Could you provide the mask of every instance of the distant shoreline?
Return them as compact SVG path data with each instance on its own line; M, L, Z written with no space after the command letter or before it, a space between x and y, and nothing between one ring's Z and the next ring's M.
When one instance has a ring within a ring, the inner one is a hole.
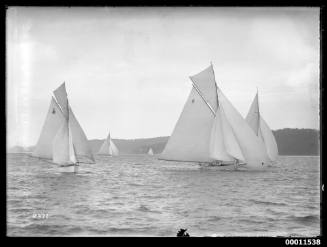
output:
M284 155L280 155L278 156L287 157L320 157L320 155L288 155L282 154ZM118 156L133 155L147 155L147 153L127 153L123 154L123 153L120 155ZM6 152L6 154L30 154L33 152ZM154 154L154 156L155 156L159 154ZM93 155L98 155L96 154L95 154Z
M313 129L296 129L286 128L284 129L274 130L273 133L276 139L278 149L280 156L320 156L320 131ZM154 154L158 154L162 153L169 139L169 136L160 136L160 137L129 139L120 139L112 138L113 141L120 151L121 154L146 154L150 148L153 150ZM25 147L17 146L13 147L7 147L7 153L16 153L33 152L34 146ZM94 154L98 152L104 140L105 139L88 139L89 143Z

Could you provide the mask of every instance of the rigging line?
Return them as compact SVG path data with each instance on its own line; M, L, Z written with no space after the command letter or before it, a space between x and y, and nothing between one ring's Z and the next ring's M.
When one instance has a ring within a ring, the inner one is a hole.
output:
M260 116L261 118L260 114L259 101L258 96L259 98L258 93L258 87L257 89L257 93L256 97L257 95L257 100L258 114L258 124L257 122L258 125L257 136L259 136L260 122Z
M210 105L205 99L199 88L198 88L196 84L192 79L190 76L191 82L192 80L192 85L199 95L203 100L205 103L207 105L214 116L215 118L216 114Z

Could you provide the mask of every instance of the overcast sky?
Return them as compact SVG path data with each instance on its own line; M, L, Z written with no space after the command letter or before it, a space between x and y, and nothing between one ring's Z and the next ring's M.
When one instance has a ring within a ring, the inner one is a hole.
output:
M7 92L7 139L9 145L36 145L51 99L52 91L65 81L71 106L77 118L89 139L104 139L110 130L112 137L128 139L171 135L191 88L190 75L196 74L213 63L217 84L238 110L245 117L258 87L261 114L272 129L288 128L319 128L319 57L320 53L319 36L319 8L110 8L93 8L22 7L7 9L7 52L6 56L7 72L6 82Z

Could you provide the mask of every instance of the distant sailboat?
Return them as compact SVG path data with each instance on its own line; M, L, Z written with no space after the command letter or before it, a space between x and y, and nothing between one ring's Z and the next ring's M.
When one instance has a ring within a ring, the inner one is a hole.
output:
M151 147L148 152L148 155L153 155L153 151Z
M168 141L164 150L159 159L181 161L187 161L203 163L217 163L224 165L246 163L247 167L261 167L262 162L266 162L269 160L262 142L255 134L251 128L245 120L225 96L215 82L215 77L212 64L211 66L199 73L190 77L193 87L182 112Z
M261 140L264 144L270 161L274 162L277 160L278 156L278 147L274 136L271 130L265 121L260 113L259 107L258 96L258 91L252 103L248 113L246 117L246 120L251 128L252 128L254 132Z
M105 139L97 154L112 156L117 156L119 155L119 151L118 149L112 140L109 133L108 137Z
M95 162L92 152L85 134L73 113L71 108L69 105L65 84L64 83L54 91L55 97L52 97L46 119L36 146L31 156L48 159L52 159L52 162L59 164L61 168L67 168L68 171L77 171L78 162L79 164L83 158L83 162L95 163Z

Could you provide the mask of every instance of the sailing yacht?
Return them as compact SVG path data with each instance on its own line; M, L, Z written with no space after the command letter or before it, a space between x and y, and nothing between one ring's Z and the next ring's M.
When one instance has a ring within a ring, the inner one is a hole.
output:
M94 157L85 134L77 120L69 104L65 84L65 82L53 92L55 97L52 96L46 119L36 146L32 154L35 157L52 160L52 162L59 165L60 171L77 172L78 170L79 163L95 163Z
M264 144L268 157L269 157L270 163L274 163L277 161L278 155L278 147L274 136L271 130L266 122L263 118L259 108L258 91L257 91L256 95L251 105L248 113L246 117L246 120L254 132Z
M192 84L192 88L183 110L167 143L159 159L167 160L215 164L224 165L236 165L244 164L248 168L254 167L257 168L262 166L262 162L268 162L269 160L265 147L259 137L256 135L247 122L235 108L223 93L216 82L212 63L209 67L197 74L190 77Z
M109 133L107 138L104 141L99 150L97 154L104 155L113 156L117 156L119 155L119 151L117 147L114 143L112 139L111 138L110 133Z
M153 151L152 148L149 148L148 153L148 155L153 155Z

